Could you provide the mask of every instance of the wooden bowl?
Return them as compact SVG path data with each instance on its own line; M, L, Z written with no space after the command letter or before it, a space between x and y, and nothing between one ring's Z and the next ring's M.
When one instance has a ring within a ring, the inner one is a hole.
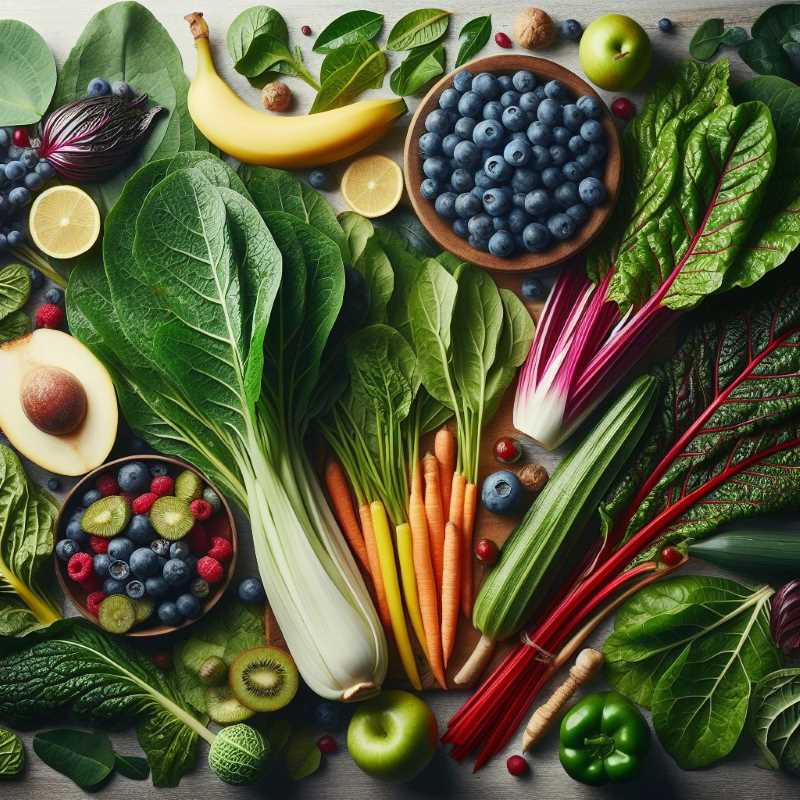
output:
M622 157L618 131L603 100L590 85L574 73L552 61L525 55L493 55L470 62L440 79L421 101L411 121L406 137L404 151L404 166L406 189L417 216L439 245L462 259L493 270L504 271L529 271L547 268L563 262L587 246L597 235L610 217L619 194L622 171ZM608 149L604 179L608 195L606 203L592 210L587 220L572 239L560 243L541 253L523 253L507 260L473 248L454 233L449 222L437 214L432 203L421 196L419 189L424 177L418 143L420 136L425 132L424 121L428 113L437 107L440 94L451 85L454 75L461 70L469 70L475 74L482 72L510 73L522 69L530 70L540 79L558 79L576 96L589 95L597 98L603 105L604 113L601 121L606 137Z
M142 638L162 636L189 626L203 617L218 603L229 585L235 570L238 553L238 538L235 520L230 506L225 498L209 480L190 464L170 457L152 454L128 456L111 461L95 469L83 477L67 495L57 518L55 528L57 542L64 537L63 532L72 514L80 504L78 498L86 491L94 486L94 482L99 475L109 471L115 473L123 464L136 461L165 463L170 466L175 473L188 470L196 474L204 484L211 488L220 498L222 505L221 514L225 516L233 551L232 557L226 567L225 579L216 587L205 601L202 615L196 619L188 620L177 626L156 625L148 628L135 628L123 635L131 637ZM55 557L55 569L57 578L64 594L70 598L82 616L97 626L97 618L88 611L85 604L87 594L82 588L67 577L65 562Z

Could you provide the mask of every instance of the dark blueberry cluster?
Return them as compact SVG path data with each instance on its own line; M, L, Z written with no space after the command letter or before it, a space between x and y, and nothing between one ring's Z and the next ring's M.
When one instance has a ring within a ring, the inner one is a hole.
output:
M425 117L425 131L419 142L425 177L419 189L423 197L433 203L438 215L450 221L454 232L475 248L506 259L522 252L541 253L560 241L569 240L588 219L592 208L606 202L607 194L603 179L607 147L602 123L603 105L593 96L574 98L558 79L541 84L533 73L524 69L511 75L477 74L464 70L455 74L452 85L441 93L438 107Z

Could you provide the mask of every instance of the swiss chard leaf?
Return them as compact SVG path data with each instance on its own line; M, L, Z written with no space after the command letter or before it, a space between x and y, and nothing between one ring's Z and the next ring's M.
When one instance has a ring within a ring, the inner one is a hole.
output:
M444 10L430 8L413 11L407 14L396 23L390 32L387 42L387 49L394 51L404 51L432 43L442 37L446 32L449 25L450 13Z
M33 741L33 749L42 761L55 770L69 778L81 788L85 790L91 790L110 776L115 766L115 758L109 737L104 734L65 729L58 729L35 734Z
M433 79L444 73L445 69L445 54L444 45L436 42L429 45L417 47L410 51L404 60L392 73L390 80L390 89L399 96L407 96L417 94Z
M19 264L11 264L0 269L0 322L8 316L22 308L29 298L31 286L28 268Z
M350 103L365 90L382 87L386 70L386 55L373 42L361 39L336 51L326 58L326 62L330 61L322 78L322 84L309 113L315 113L340 107Z
M465 24L459 32L459 39L461 43L455 62L455 67L459 67L476 56L488 41L491 34L491 16L487 15L474 18Z
M788 668L775 671L764 677L757 683L752 696L749 729L768 766L773 769L782 769L794 775L800 775L800 668Z
M382 14L365 10L354 10L346 13L338 17L326 26L318 36L313 45L313 51L321 53L330 53L345 45L350 45L362 40L372 40L377 36L383 26L384 18Z

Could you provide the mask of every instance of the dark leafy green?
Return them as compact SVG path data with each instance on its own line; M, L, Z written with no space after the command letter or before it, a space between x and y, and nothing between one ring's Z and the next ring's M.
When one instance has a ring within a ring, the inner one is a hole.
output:
M794 3L784 3L772 6L763 12L752 25L751 32L753 37L768 39L781 40L789 29L800 24L800 4Z
M28 268L18 264L11 264L0 269L0 321L22 308L29 298L31 286Z
M279 12L269 6L253 6L241 12L234 20L229 27L226 38L227 48L234 65L238 64L248 52L256 37L266 35L288 44L288 29L284 20Z
M703 22L694 33L690 42L689 49L690 54L695 58L701 61L706 61L711 59L716 53L721 45L724 34L724 20L721 18L712 18Z
M476 56L488 41L491 34L491 15L486 15L475 18L466 23L459 32L460 47L456 58L455 67L459 67Z
M773 769L782 769L794 775L800 775L800 669L796 667L778 670L767 675L760 680L753 691L749 729L761 752L767 765Z
M449 25L450 12L439 9L428 8L413 11L407 14L396 23L390 32L387 42L387 49L394 51L403 51L429 44L441 38L446 32Z
M23 310L12 312L12 313L0 320L0 344L14 339L30 331L31 327L31 320Z
M787 53L778 42L770 39L753 38L740 45L738 51L741 58L754 72L764 75L773 75L784 78L791 78L793 74L791 62Z
M404 60L392 73L390 79L390 89L399 96L407 96L417 94L435 78L444 73L445 69L445 50L443 44L434 42L433 44L417 47L410 51Z
M757 77L739 84L735 88L736 99L741 102L755 100L765 103L769 108L777 131L779 148L779 160L782 165L791 168L793 154L788 152L784 153L785 148L800 147L800 87L791 81L770 75Z
M33 748L38 757L50 767L69 778L81 788L88 791L104 781L111 775L115 766L115 758L111 742L107 735L100 733L91 733L78 730L58 729L35 734L33 741Z
M12 779L18 776L24 768L25 758L24 748L20 739L14 732L4 728L0 728L0 781L5 780Z
M288 776L295 781L299 781L313 774L319 769L321 762L321 753L316 743L316 739L310 731L304 730L290 732L285 751L285 760Z
M116 772L132 780L142 781L147 779L150 774L150 768L146 759L139 757L123 755L115 753L114 767Z
M361 40L372 40L378 35L382 28L384 19L383 15L375 12L363 10L354 10L346 13L338 17L326 26L317 37L313 46L313 51L321 53L330 53L343 46L353 44Z
M386 68L386 57L382 50L369 40L359 40L352 44L344 45L325 58L326 67L321 77L322 83L309 113L315 113L340 107L351 103L363 92L372 88L380 88L383 84Z

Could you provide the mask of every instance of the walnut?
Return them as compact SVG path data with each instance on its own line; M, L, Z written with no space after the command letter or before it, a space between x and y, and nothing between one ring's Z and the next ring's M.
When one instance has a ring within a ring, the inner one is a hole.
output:
M549 479L549 475L545 467L540 464L526 464L518 470L517 474L520 481L526 490L532 493L537 494L542 491Z
M270 111L281 112L288 110L292 103L292 93L290 88L284 83L280 81L275 81L265 85L262 90L262 102L265 108Z
M556 39L556 29L550 16L544 11L537 8L531 7L521 11L514 23L513 30L514 37L520 46L532 50L550 47Z

